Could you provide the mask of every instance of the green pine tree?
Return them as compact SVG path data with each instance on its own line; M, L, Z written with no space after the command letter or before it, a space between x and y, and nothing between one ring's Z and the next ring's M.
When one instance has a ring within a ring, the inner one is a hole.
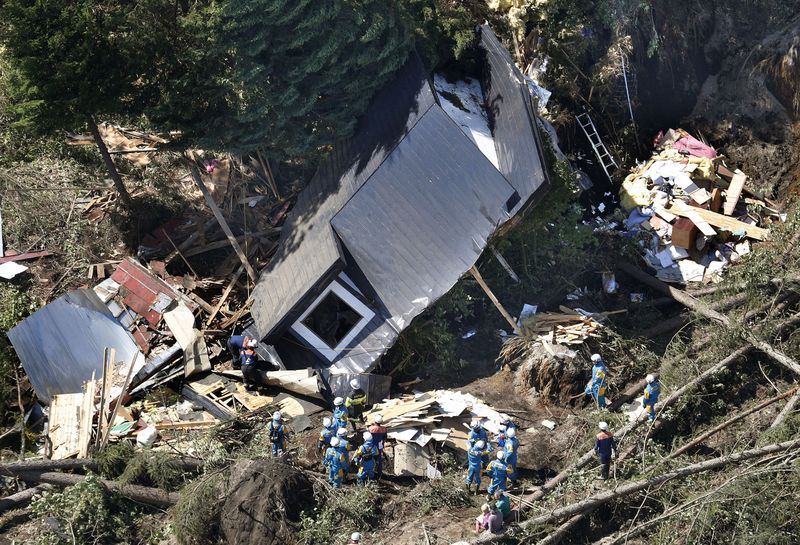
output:
M121 2L94 0L7 0L3 6L2 40L8 57L15 71L15 83L12 93L16 101L15 110L19 122L44 131L56 129L75 130L87 125L93 136L121 199L129 206L130 197L99 134L96 117L136 110L138 80L144 66L131 41L126 20L128 13Z

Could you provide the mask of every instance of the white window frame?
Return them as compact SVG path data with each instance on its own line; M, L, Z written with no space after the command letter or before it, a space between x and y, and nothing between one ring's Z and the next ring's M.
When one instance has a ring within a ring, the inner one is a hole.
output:
M348 347L350 342L361 332L376 314L357 298L337 280L333 280L313 302L290 328L292 332L306 341L330 362L334 362L341 353ZM360 320L356 323L336 347L331 347L313 331L302 323L313 312L320 303L331 291L361 316Z

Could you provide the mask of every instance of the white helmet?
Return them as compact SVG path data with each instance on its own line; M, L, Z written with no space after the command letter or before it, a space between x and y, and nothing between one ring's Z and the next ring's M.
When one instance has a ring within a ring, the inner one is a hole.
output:
M648 374L646 377L646 382L649 384L654 382L655 380L655 376L652 374Z
M343 405L344 401L345 400L341 397L336 397L333 402L334 404L334 406L339 406Z
M338 437L332 437L330 441L330 445L333 447L338 447L340 443L340 441Z
M355 389L359 388L360 385L358 380L356 379L351 379L349 383L352 388Z
M508 427L504 424L500 424L502 425L499 425L499 431L502 433L506 432L507 428Z
M347 435L347 429L344 427L340 427L337 431L337 435L341 437L343 437Z
M602 357L598 354L596 353L591 355L591 361L593 362L597 362L602 360Z
M373 437L371 433L367 431L363 433L362 437L365 442L370 441L372 441Z
M515 428L511 428L506 431L508 437L511 438L515 437L516 433L516 432Z
M505 457L505 453L503 450L499 450L496 455L496 458L499 460L503 460Z
M383 421L383 416L380 414L376 414L373 418L373 422L377 424L381 424Z
M602 422L599 422L598 426L600 430L605 431L608 429L608 423L604 421L600 421Z
M257 346L258 345L258 341L254 339L250 339L247 344L248 347L253 348Z
M359 532L355 532L351 534L351 541L358 543L361 539L361 535Z
M277 421L281 420L282 416L281 412L279 411L277 411L273 413L272 421Z
M331 418L329 417L325 417L322 422L324 427L328 428L329 427L331 426L332 422Z
M475 443L475 447L479 449L483 449L485 446L485 442L481 440L480 440Z

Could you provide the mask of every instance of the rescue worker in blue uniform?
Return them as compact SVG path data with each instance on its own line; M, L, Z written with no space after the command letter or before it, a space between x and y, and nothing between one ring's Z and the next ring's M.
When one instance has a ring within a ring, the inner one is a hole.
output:
M470 447L474 445L479 440L484 442L484 444L488 444L488 434L479 419L472 422L472 426L470 431L468 435L468 442Z
M514 423L510 417L508 417L502 422L502 426L504 426L506 430L515 429L516 431L517 427L518 426Z
M323 452L330 444L330 439L335 436L336 430L333 420L329 417L325 417L323 420L323 428L320 433L317 448L318 452Z
M376 414L373 418L373 423L369 426L368 430L372 435L374 443L378 450L378 455L376 465L376 476L378 480L382 477L383 462L385 443L387 437L388 431L386 427L382 425L383 421L383 418L381 414Z
M347 409L344 405L344 399L341 397L336 397L333 402L334 406L333 411L333 418L337 427L337 429L343 427L347 428L348 418L348 413Z
M496 437L496 441L498 448L503 449L505 448L505 444L507 437L506 432L507 434L507 427L504 423L499 426L499 432Z
M251 390L255 388L257 380L257 368L258 356L255 350L258 344L257 340L247 336L239 335L234 335L229 338L227 345L234 362L234 368L238 364L241 368L246 389Z
M493 495L496 490L506 490L507 480L512 470L512 468L504 462L505 455L505 451L501 450L497 450L496 459L491 461L487 466L485 473L491 476L491 481L487 490L489 496Z
M364 443L356 449L353 460L359 467L357 474L358 484L362 485L366 484L366 480L375 480L375 467L378 451L373 442L373 435L369 432L364 432L362 436Z
M275 457L281 454L284 449L285 435L285 431L280 411L276 411L273 415L273 417L269 425L269 436L272 447L272 456Z
M487 453L485 449L486 445L483 440L478 440L469 448L467 453L468 461L468 471L466 479L467 490L471 492L471 487L473 483L476 485L475 494L478 495L481 482L481 476L484 464L483 459Z
M519 441L516 437L516 429L513 427L507 430L507 438L504 445L505 457L504 461L513 469L509 476L512 485L517 481L517 461L518 457Z
M338 446L338 450L343 453L344 457L343 467L346 475L350 470L350 444L347 438L347 428L341 427L337 430Z
M656 417L656 411L655 406L658 401L660 394L660 385L656 378L653 374L648 374L646 378L647 385L644 391L644 396L642 401L642 405L646 410L648 414L648 418L650 421L654 421Z
M351 379L350 384L352 390L345 400L345 406L348 411L348 416L355 432L358 423L363 423L364 418L363 415L367 405L367 393L360 387L358 379Z
M605 408L605 398L607 375L607 367L599 354L594 354L590 357L593 363L591 380L587 384L585 390L585 395L592 398L595 402L598 408L602 409Z
M616 442L612 434L608 429L608 424L605 422L600 422L598 426L601 431L596 435L596 442L594 450L598 454L600 461L600 478L604 480L608 479L612 455L616 458L617 452Z
M334 436L331 440L331 445L327 450L323 461L323 465L328 471L328 480L334 488L339 488L344 478L345 472L343 462L344 464L345 457L339 449L339 438Z

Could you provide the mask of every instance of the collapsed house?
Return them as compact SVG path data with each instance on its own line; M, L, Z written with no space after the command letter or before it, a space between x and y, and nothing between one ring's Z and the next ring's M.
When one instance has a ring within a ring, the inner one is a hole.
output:
M445 112L441 100L417 56L413 54L394 79L378 93L361 119L352 139L334 149L301 195L284 225L278 251L262 273L253 294L252 314L255 324L247 332L273 346L283 368L329 368L332 374L362 373L371 369L413 319L454 286L458 279L474 265L496 229L530 204L545 182L541 147L531 95L525 80L488 25L480 27L480 47L484 55L482 86L494 147L490 153Z

